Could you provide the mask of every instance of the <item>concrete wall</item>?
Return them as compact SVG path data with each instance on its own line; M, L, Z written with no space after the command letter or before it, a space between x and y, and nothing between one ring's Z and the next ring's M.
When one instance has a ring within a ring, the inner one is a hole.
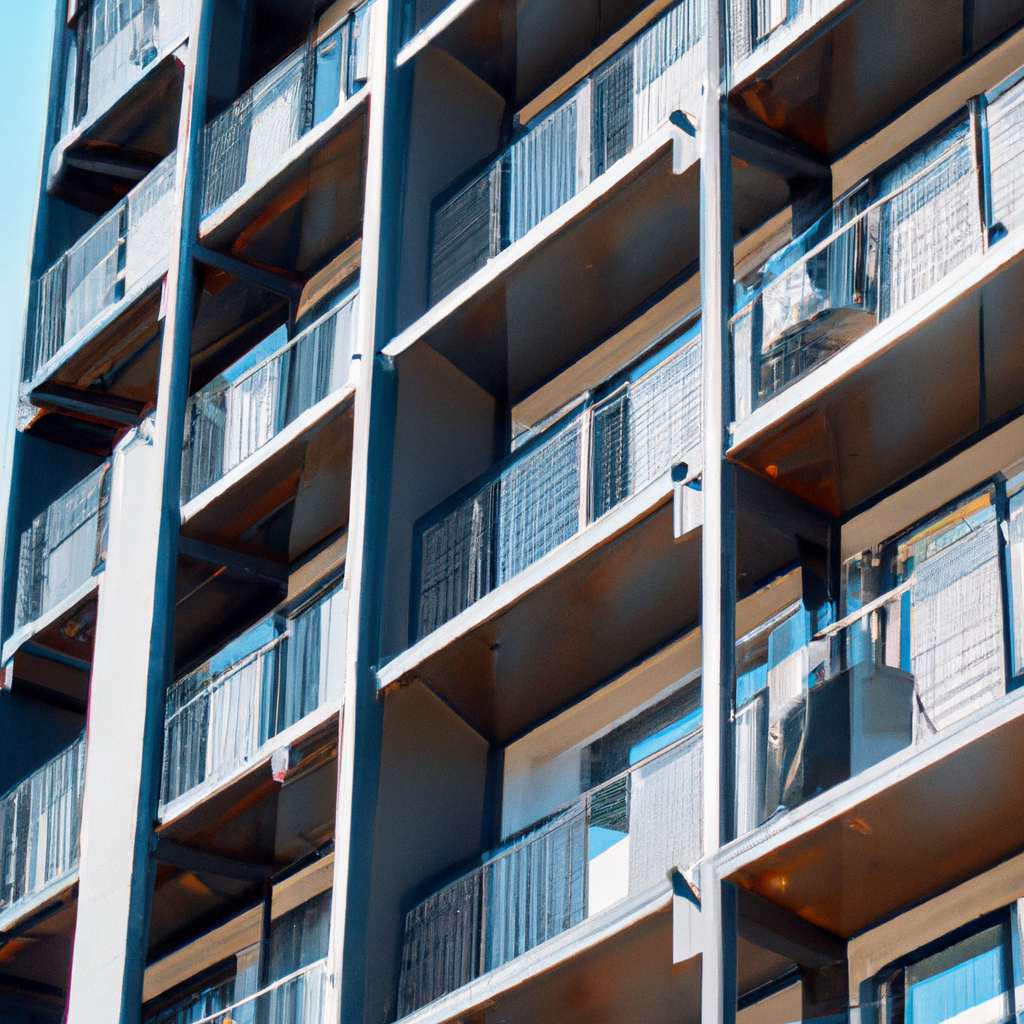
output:
M20 693L17 685L10 691L0 691L0 736L3 736L3 756L0 760L0 793L5 791L68 747L85 727L85 717L72 711L51 705Z
M502 836L508 836L576 798L581 792L581 760L583 748L602 735L691 682L700 669L700 634L695 631L622 677L509 746L505 752L502 815Z
M370 923L366 961L366 1024L383 1024L394 1021L404 915L420 899L429 894L437 878L480 853L488 750L486 742L422 685L414 684L387 697L376 832L374 838L374 865L371 901L373 916Z
M501 97L466 68L443 51L431 49L416 60L412 81L402 221L402 258L399 278L398 329L408 325L426 310L428 279L431 201L474 165L497 151L505 105Z
M399 380L385 590L381 649L384 656L401 652L409 643L409 627L413 526L418 519L487 469L497 457L495 446L496 419L500 412L494 398L427 346L417 346L403 357Z

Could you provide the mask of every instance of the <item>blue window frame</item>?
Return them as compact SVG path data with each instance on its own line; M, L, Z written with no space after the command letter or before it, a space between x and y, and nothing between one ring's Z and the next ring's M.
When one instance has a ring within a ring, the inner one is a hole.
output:
M877 1018L879 1024L944 1024L949 1021L960 1020L974 1024L996 1024L1013 1019L1015 1014L1014 989L1016 946L1012 938L1016 922L1016 911L1004 910L980 920L916 951L885 969L875 979L875 996L881 1011Z

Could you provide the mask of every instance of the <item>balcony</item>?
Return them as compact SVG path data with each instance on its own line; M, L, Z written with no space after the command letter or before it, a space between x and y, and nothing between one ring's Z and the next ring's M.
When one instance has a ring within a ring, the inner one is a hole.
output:
M417 527L417 639L421 639L520 573L666 473L686 455L696 455L701 444L701 343L697 328L686 335L680 345L622 381L612 382L552 427L521 446L491 472L427 516Z
M877 0L728 0L732 60L731 95L734 109L832 162L844 156L861 141L900 116L931 91L943 88L962 71L994 60L998 66L1000 48L1014 44L1014 36L1024 24L1020 7L1014 0L948 0L938 7L932 0L909 0L896 6Z
M166 823L180 816L183 810L267 761L274 750L302 740L338 711L343 692L344 672L344 647L347 595L339 584L288 619L274 615L258 624L170 687L166 699L161 817Z
M885 542L847 559L841 578L849 615L828 625L798 609L741 647L735 712L740 836L718 857L723 876L838 936L849 937L1014 855L1021 845L1019 793L1004 777L1024 735L1019 645L1021 605L1019 477L1000 476ZM901 507L918 500L952 471L947 465L898 498ZM990 457L994 441L976 446L960 460L962 472ZM893 514L892 502L879 505L879 515Z
M645 144L676 111L696 111L703 60L701 17L697 3L686 0L676 5L527 128L523 135L494 161L435 201L431 217L432 249L430 259L429 305L433 306L509 246L514 245L549 215L561 208L622 159Z
M226 1024L230 1021L269 1024L309 1024L323 1020L328 987L332 984L327 959L331 912L330 868L333 858L330 854L296 865L266 880L268 898L262 905L249 899L230 907L211 929L208 922L164 954L151 959L146 972L141 1020L146 1024Z
M1021 155L1024 151L1024 83L1018 74L954 117L948 124L850 190L822 219L741 283L733 330L736 400L732 455L833 514L855 508L941 452L1007 419L1019 403L1020 368L1010 336L1021 272ZM878 424L877 437L865 439L863 423Z
M335 251L361 234L367 95L374 5L367 1L338 21L331 11L322 16L310 40L241 96L206 126L201 235L202 243L265 267L281 267L285 253L288 273L306 275L319 268L325 253Z
M85 741L83 736L0 798L0 930L6 930L20 917L54 897L69 884L78 867L80 823L85 764Z
M262 359L259 352L279 340L280 331L270 336L262 346L244 358L192 396L188 407L182 485L183 518L194 532L233 516L232 509L244 517L245 511L236 505L302 471L304 441L335 416L352 395L352 372L359 292L353 293L329 313Z
M96 172L108 175L113 188L119 179L137 177L139 167L168 154L176 144L179 99L183 76L182 62L172 54L185 42L191 29L192 4L190 0L90 0L78 4L79 11L69 33L60 141L51 156L48 185L76 201L97 189Z
M701 344L698 327L692 327L559 413L553 424L522 435L509 456L418 521L413 528L413 577L409 635L413 645L382 667L378 679L383 688L411 672L428 673L450 704L486 735L513 735L580 688L584 690L620 667L618 646L595 639L626 632L623 642L646 649L679 627L680 608L665 596L694 580L699 560L694 545L672 543L672 468L685 462L693 487L701 463ZM564 677L548 661L544 673L561 682L543 692L528 683L527 650L547 660L571 645L564 641L541 644L538 631L563 627L568 613L580 631L576 650L593 650L586 663L566 664ZM614 579L636 602L629 608L644 620L633 632L622 628L622 604L601 581ZM499 663L515 674L515 683L499 684Z
M325 1009L329 975L326 961L322 960L294 972L253 994L237 1000L227 993L234 992L238 981L211 987L182 1005L147 1018L146 1024L178 1024L184 1019L196 1024L232 1024L236 1021L258 1021L262 1024L299 1024L321 1020Z
M699 730L647 757L582 796L578 801L504 843L498 851L483 857L481 865L439 890L407 913L397 1014L402 1019L571 929L585 929L587 920L618 904L665 884L672 869L693 865L701 858L702 744ZM448 1015L439 1010L430 1019L445 1019ZM449 1016L460 1015L453 1005Z
M5 664L28 637L38 634L59 649L74 643L78 628L59 629L58 622L74 615L92 594L105 559L110 466L104 463L37 515L21 535L13 635L4 646Z
M103 418L119 428L140 420L143 408L154 399L155 386L141 373L135 359L158 332L159 280L165 271L168 254L167 224L172 220L175 199L176 157L172 153L33 284L28 334L23 365L24 390L29 401L40 409ZM131 322L122 316L131 308Z

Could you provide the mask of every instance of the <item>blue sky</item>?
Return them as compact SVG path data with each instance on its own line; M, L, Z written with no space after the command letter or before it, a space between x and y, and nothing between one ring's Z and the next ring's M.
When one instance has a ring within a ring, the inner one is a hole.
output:
M0 224L0 264L4 269L0 281L0 437L9 438L8 429L11 420L24 321L31 242L41 170L42 144L52 36L52 22L56 5L52 0L5 0L0 18L0 93L6 100L0 107ZM9 458L9 445L4 444L0 451L2 460Z

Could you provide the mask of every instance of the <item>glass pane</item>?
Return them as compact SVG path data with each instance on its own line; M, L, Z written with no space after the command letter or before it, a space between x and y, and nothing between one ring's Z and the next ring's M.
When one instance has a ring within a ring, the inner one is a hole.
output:
M313 124L321 124L337 106L341 95L343 40L344 27L340 27L319 43L316 49L316 63L314 93L314 105Z
M1007 949L1008 945L1008 926L1000 923L906 969L906 1019L909 1024L938 1024L961 1017L972 1024L986 1024L1007 1019L1010 1012L1010 988Z

